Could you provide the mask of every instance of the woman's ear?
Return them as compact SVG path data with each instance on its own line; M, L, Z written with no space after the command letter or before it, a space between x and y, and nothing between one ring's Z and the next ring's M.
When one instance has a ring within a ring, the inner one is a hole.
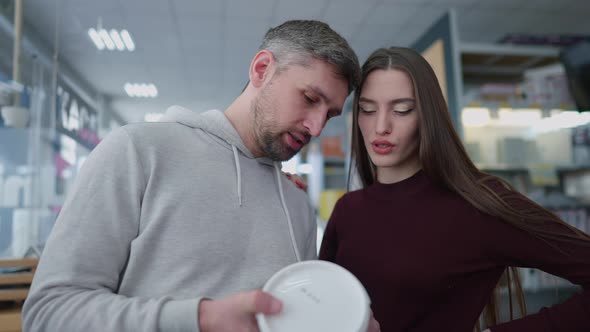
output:
M274 66L276 62L273 55L270 51L266 50L260 50L255 56L252 61L250 66L249 75L250 81L253 86L257 88L261 87L267 79L268 80L272 75L274 70Z

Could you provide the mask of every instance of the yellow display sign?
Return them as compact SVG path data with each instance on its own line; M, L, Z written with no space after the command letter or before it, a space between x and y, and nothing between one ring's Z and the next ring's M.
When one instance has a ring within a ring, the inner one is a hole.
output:
M345 190L335 189L331 189L329 190L325 190L320 193L319 211L319 215L322 220L327 221L330 217L336 203L346 192Z

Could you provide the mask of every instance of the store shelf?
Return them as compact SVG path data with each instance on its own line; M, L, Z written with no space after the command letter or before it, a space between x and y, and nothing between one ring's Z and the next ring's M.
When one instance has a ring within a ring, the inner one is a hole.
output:
M22 259L4 259L0 260L0 268L12 268L16 267L23 268L34 268L36 267L38 263L38 259L36 258L26 258Z
M14 308L0 310L0 332L21 332L21 309L18 307Z
M13 93L18 93L22 92L24 88L23 85L13 81L5 82L4 81L0 81L0 93L10 94Z
M10 259L0 260L0 332L17 332L21 331L21 318L22 304L29 292L29 288L38 262L38 258L26 258L22 259Z
M341 167L345 166L346 162L345 158L343 157L324 157L324 165L329 166L341 166Z
M529 171L527 168L523 167L510 166L492 165L476 165L479 170L483 172L490 173L507 173L511 174L522 173L528 173Z
M523 72L529 69L541 66L549 65L559 61L559 48L550 46L530 46L516 45L494 44L472 43L461 42L459 48L461 56L462 71L465 77L477 77L478 80L493 81L499 79L504 80L522 77Z
M29 289L27 288L17 288L13 289L0 289L0 301L24 301L26 298L28 294Z
M527 286L523 287L523 292L530 294L548 293L563 292L577 292L583 290L580 286L572 284L573 285L568 285L546 286L535 287ZM504 295L508 294L508 288L504 286L500 288L500 294ZM513 285L512 289L512 293L516 292L515 291L515 287Z
M520 166L491 165L476 165L479 170L483 172L490 173L507 173L512 174L525 173L529 173L531 169L530 167ZM577 173L586 172L590 171L590 165L585 165L575 166L556 166L554 170L558 173Z
M23 284L29 284L32 282L33 278L33 273L31 272L21 272L23 273L1 274L0 275L0 286L6 285Z

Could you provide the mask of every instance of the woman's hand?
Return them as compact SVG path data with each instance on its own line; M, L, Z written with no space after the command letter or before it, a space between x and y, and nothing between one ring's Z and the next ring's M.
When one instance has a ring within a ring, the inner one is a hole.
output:
M306 192L307 192L307 185L300 176L296 174L292 174L287 172L284 172L284 173L297 187Z

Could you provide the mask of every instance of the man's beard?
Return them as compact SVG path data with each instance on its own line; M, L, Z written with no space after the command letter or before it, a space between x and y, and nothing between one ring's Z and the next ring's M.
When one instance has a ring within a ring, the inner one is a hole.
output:
M271 101L268 91L269 86L265 87L252 103L254 116L253 121L253 131L255 141L264 155L274 161L285 161L290 159L298 152L282 142L282 132L276 132L278 125L274 117L276 113L275 105Z

